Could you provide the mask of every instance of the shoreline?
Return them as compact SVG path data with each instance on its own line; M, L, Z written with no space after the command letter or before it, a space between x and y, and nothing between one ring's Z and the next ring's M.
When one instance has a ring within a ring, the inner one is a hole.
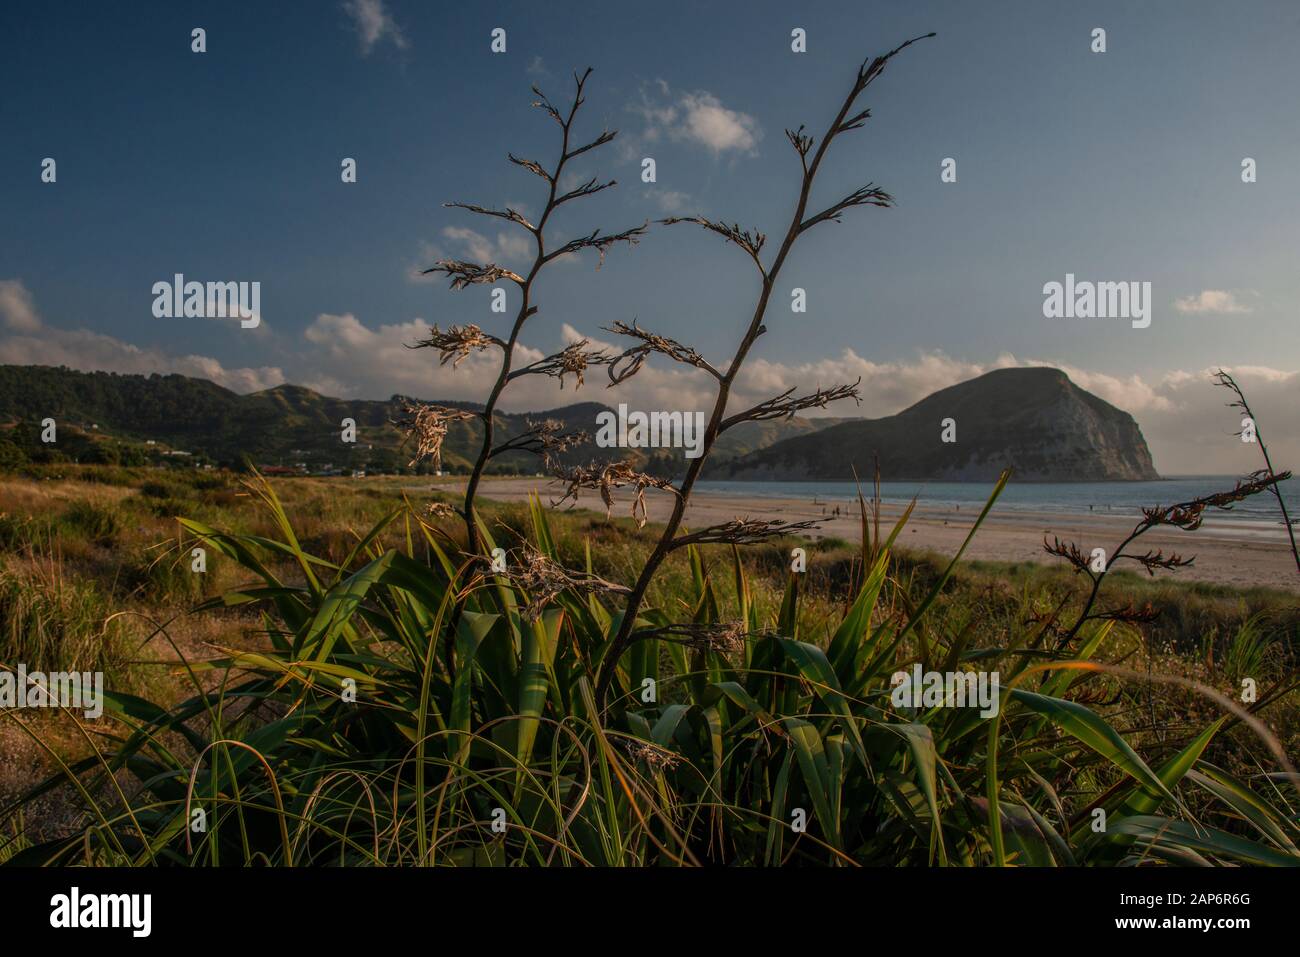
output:
M1174 571L1156 570L1157 580L1199 581L1244 588L1260 586L1300 593L1300 576L1281 528L1276 542L1253 530L1230 525L1207 526L1193 533L1163 526L1150 530L1139 541L1141 552L1157 549L1195 557L1195 565ZM1076 542L1086 553L1094 547L1115 548L1127 535L1139 518L1131 515L1000 509L997 503L965 552L965 559L1015 563L1026 562L1065 567L1065 563L1044 553L1044 537ZM832 537L858 542L861 533L856 504L840 505L840 516L833 515L836 502L814 504L810 498L740 495L729 492L700 490L693 497L685 521L696 527L729 521L737 517L764 518L778 517L787 521L816 520L821 527L802 533L813 540ZM934 551L947 557L955 554L982 508L918 504L897 543L906 549ZM484 499L520 503L536 492L547 505L562 494L560 483L546 477L490 478L480 489ZM672 508L671 493L651 489L646 491L646 506L650 522L665 522ZM604 513L605 506L597 492L582 489L574 506ZM417 487L445 492L464 491L464 478L442 479ZM632 497L625 489L614 492L613 517L629 517ZM882 533L891 528L905 506L884 502L881 508ZM1141 565L1127 561L1121 566L1142 573Z

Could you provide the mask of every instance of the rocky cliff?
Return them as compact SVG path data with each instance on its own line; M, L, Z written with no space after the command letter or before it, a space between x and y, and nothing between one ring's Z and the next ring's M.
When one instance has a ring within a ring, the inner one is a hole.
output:
M710 478L793 480L849 480L856 474L869 479L878 455L883 480L992 481L1008 466L1018 481L1090 481L1159 479L1145 441L1133 417L1075 385L1064 372L1050 368L1000 369L940 391L891 417L846 422L811 434L790 438L710 469ZM946 419L954 420L947 431L956 441L943 442Z

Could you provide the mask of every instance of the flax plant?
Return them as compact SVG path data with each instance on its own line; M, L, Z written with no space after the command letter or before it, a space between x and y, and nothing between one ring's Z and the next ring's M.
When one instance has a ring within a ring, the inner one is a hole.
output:
M494 349L501 352L500 368L479 416L483 431L479 451L468 479L462 509L469 555L477 555L482 544L475 516L475 503L484 471L492 458L520 446L495 443L495 413L507 384L524 375L542 375L557 378L562 386L566 376L572 376L580 387L587 367L607 361L602 350L590 348L586 340L570 344L559 352L523 366L515 367L515 351L526 322L540 311L534 287L544 268L560 259L594 250L602 263L608 250L619 244L635 245L647 229L645 224L613 233L602 233L599 229L564 241L553 241L546 230L552 216L562 205L600 193L616 185L616 180L601 181L594 177L568 188L564 176L574 160L613 141L618 131L604 130L591 141L578 145L573 134L576 115L585 102L584 90L592 69L574 75L575 91L568 107L562 110L534 85L534 104L560 127L559 153L551 166L509 154L510 162L542 179L547 187L546 199L535 221L514 208L495 209L472 203L454 202L446 206L506 221L526 231L533 240L534 255L526 271L518 272L498 264L448 259L438 261L423 273L446 275L453 290L507 282L517 288L518 306L507 339L491 335L474 325L440 330L437 326L413 348L431 348L439 354L441 365L451 361L454 368L472 352ZM444 420L435 424L443 428L450 410L434 408L426 411L426 423L441 414Z
M673 217L663 221L667 224L693 223L715 234L744 251L758 272L759 284L758 299L747 328L724 372L707 363L694 351L666 339L634 329L617 330L636 336L643 343L626 353L638 364L651 352L706 370L717 382L715 401L704 433L702 454L691 460L674 500L673 510L657 544L634 585L616 633L602 661L595 698L603 706L620 663L637 627L637 615L654 575L670 553L699 540L755 542L798 530L776 523L738 523L685 536L678 535L695 485L720 434L742 423L780 417L858 395L857 383L795 396L792 390L748 409L728 415L732 387L757 339L767 331L765 322L771 297L784 264L798 239L821 224L840 221L844 212L859 206L889 207L893 201L889 194L871 182L817 212L810 212L813 187L830 148L841 136L864 127L871 111L857 105L864 92L882 73L890 60L914 43L935 36L931 33L908 41L885 54L863 62L834 118L818 142L803 127L785 132L798 157L801 170L793 215L773 259L765 264L762 254L766 241L765 234L701 217Z

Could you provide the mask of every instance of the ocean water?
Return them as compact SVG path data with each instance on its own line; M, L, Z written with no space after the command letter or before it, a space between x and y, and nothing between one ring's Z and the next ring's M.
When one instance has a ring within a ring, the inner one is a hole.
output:
M1173 505L1234 487L1237 476L1191 476L1136 482L1041 483L1008 483L991 513L1006 518L1021 517L1031 521L1034 514L1076 514L1138 521L1143 507ZM881 482L881 500L887 504L906 505L916 496L919 508L977 515L993 490L993 483L915 482ZM784 482L700 481L695 489L701 494L723 494L756 498L790 498L834 504L856 503L857 487L851 482ZM1266 491L1235 504L1230 511L1207 510L1204 530L1269 538L1286 536L1276 498ZM1293 479L1280 485L1291 519L1300 519L1300 479ZM870 483L862 483L863 494L869 499L872 492Z

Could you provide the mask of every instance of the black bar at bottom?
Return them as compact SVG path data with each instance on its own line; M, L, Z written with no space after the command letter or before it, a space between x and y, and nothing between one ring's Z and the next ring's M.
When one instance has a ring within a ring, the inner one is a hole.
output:
M1045 932L1053 940L1088 941L1115 937L1196 934L1225 942L1260 931L1277 936L1294 928L1296 875L1282 870L1146 868L1121 869L891 870L614 870L152 869L0 869L0 915L8 944L34 938L115 939L129 947L147 941L222 944L283 939L298 944L368 944L418 928L451 930L485 943L543 935L563 946L566 936L609 932L630 942L658 930L669 937L679 917L712 925L730 941L796 929L801 921L856 936L855 925L876 947L883 941L1000 933ZM115 927L85 927L84 923L117 923Z

